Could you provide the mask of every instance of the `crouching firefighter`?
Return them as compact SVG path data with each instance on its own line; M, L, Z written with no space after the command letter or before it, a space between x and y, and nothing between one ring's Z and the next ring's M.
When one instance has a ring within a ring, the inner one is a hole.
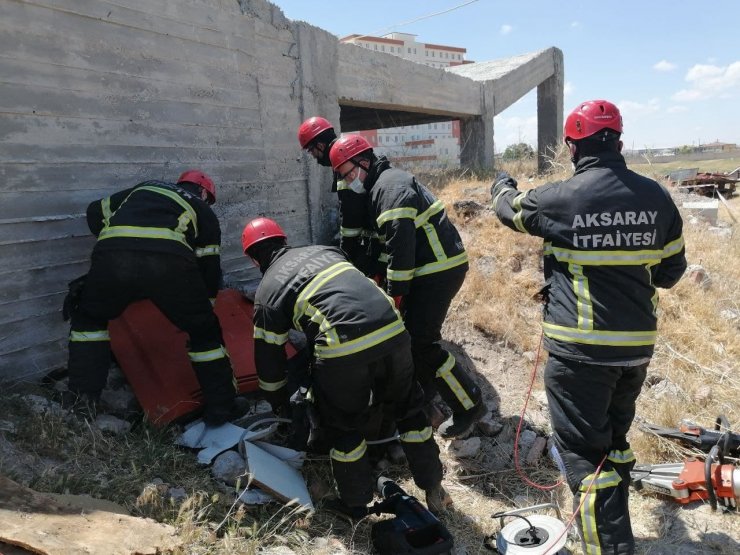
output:
M409 336L392 300L350 263L340 249L327 246L287 247L285 234L277 223L267 218L257 218L247 223L242 236L242 248L264 275L255 295L254 320L255 361L261 390L276 412L283 413L288 405L285 346L290 328L305 332L312 355L312 393L323 431L330 446L332 470L339 498L331 507L355 519L364 516L373 497L372 472L363 431L372 406L379 403L393 414L415 484L424 490L430 510L441 511L452 501L441 486L442 467L430 424L422 409L423 392L414 379Z
M88 226L97 239L91 258L91 266L71 315L71 330L69 340L69 395L62 400L69 407L94 407L105 385L111 357L107 322L119 316L130 303L142 299L150 299L174 325L189 335L189 357L202 390L205 408L204 419L208 424L221 424L230 417L236 390L232 368L223 341L220 325L212 307L221 282L220 251L221 234L218 219L210 207L215 201L215 184L209 176L198 170L188 170L182 174L176 184L159 181L146 181L90 204L87 210Z

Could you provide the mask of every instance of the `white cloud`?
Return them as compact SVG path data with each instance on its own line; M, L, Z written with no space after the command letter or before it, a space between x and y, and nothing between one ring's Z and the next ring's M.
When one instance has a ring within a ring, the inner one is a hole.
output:
M666 60L662 60L653 65L653 69L663 72L669 72L677 68L677 65Z
M653 98L645 102L639 102L627 100L623 100L618 103L617 104L623 116L640 116L654 113L660 110L660 102L658 98Z
M513 29L512 25L505 24L501 26L500 30L500 34L503 35L507 35L511 33Z
M681 105L674 105L667 108L667 113L682 113L688 111L688 107Z
M677 102L695 101L719 96L727 98L732 96L735 91L740 85L740 61L736 61L727 66L719 66L708 64L697 64L690 68L686 74L685 80L691 84L689 88L680 90L673 95L672 99Z
M575 89L574 85L570 82L565 82L564 87L564 95L567 96L571 95L575 90Z
M537 142L537 115L528 117L514 116L495 116L494 123L496 150L503 152L507 145L516 144L521 142L529 144L534 147Z
M578 21L572 21L570 25L571 28L576 28L580 26L580 22Z

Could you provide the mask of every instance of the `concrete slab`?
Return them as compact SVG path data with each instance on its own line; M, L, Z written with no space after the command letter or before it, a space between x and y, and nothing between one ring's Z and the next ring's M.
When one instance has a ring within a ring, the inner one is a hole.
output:
M181 543L176 537L174 528L151 520L129 516L117 510L111 511L111 506L78 498L57 499L22 486L5 477L0 477L0 541L24 548L38 554L49 555L86 555L92 553L103 553L111 555L152 555L173 552Z

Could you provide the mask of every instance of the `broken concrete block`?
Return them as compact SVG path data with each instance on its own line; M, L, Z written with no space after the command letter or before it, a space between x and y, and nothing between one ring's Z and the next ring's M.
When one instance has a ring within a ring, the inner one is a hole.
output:
M129 516L111 507L111 503L80 496L69 496L65 499L36 492L0 476L0 542L24 546L35 553L56 553L68 555L80 555L94 553L104 553L108 555L129 555L133 553L144 555L179 552L182 542L177 536L175 528L146 519Z
M167 497L177 502L181 502L188 498L188 494L184 488L169 488L167 492Z
M265 492L258 488L250 488L244 490L240 495L238 499L239 502L249 505L255 505L268 503L277 501L275 497Z
M29 409L36 414L42 415L45 414L51 414L57 416L62 416L67 413L64 411L59 403L50 400L42 396L30 394L24 396L23 399L26 403Z
M131 390L127 388L120 388L122 389L112 390L106 389L101 394L101 400L107 408L113 412L120 413L126 413L130 411L137 410L138 404L135 396Z
M533 465L539 460L543 453L545 449L547 444L547 439L539 435L534 441L529 449L529 451L526 456L525 461L526 465Z
M477 455L480 451L481 445L481 441L480 437L470 437L472 438L451 441L448 447L448 452L458 458L471 458Z
M527 456L537 437L536 433L531 430L523 429L520 433L518 446L519 456L520 460L525 461Z
M711 283L711 278L703 266L697 264L689 265L683 277L683 279L688 281L704 290L710 289Z
M97 416L95 421L95 425L99 430L117 435L122 435L128 432L131 428L131 423L111 415L106 414L102 414Z
M500 433L504 426L501 418L491 413L488 413L478 421L477 425L480 431L485 435L491 437L495 436Z
M246 469L246 462L240 454L232 450L227 450L215 458L211 469L211 473L214 478L232 486L236 485L240 478L245 475Z

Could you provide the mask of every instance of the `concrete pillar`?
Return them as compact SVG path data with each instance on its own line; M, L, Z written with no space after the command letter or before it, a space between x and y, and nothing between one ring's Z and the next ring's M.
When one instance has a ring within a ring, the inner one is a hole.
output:
M338 63L337 41L335 36L318 28L302 22L293 23L293 30L296 41L296 54L298 62L298 74L294 87L294 94L299 103L301 121L313 116L322 116L332 122L339 136L340 109L337 100L336 71ZM296 157L303 157L304 173L307 179L307 192L306 201L309 205L310 215L310 238L313 244L328 244L338 228L338 201L335 193L331 192L332 174L331 169L318 165L311 156L301 151L296 138Z
M554 69L553 75L538 85L537 90L538 149L538 170L541 174L549 168L548 158L552 158L554 152L562 140L564 79L563 57L561 49L552 49Z
M473 170L484 169L492 169L494 161L494 97L492 83L480 83L481 103L481 116L477 116L460 119L461 144L460 163L461 167L469 168Z

